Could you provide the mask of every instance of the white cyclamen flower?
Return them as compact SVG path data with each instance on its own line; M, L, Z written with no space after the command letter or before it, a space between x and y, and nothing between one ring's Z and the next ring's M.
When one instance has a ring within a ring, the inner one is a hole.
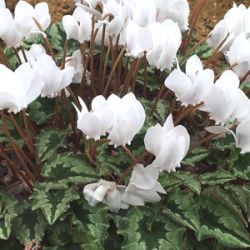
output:
M239 79L235 73L230 70L226 70L216 82L208 95L204 99L204 105L199 108L204 111L211 113L210 114L211 119L215 120L217 124L225 124L236 119L240 121L244 119L249 114L250 108L250 103L248 97L244 93L239 87Z
M166 87L173 91L178 99L184 106L192 105L194 106L202 102L211 90L213 86L214 78L214 72L210 69L204 69L201 61L197 55L193 55L193 56L189 58L186 64L186 74L181 71L180 69L176 69L166 78L165 83Z
M169 1L163 0L154 0L157 10L157 21L162 22L163 22L167 19L171 19L172 20L178 24L180 29L184 31L188 29L188 17L190 12L189 5L187 0L167 0Z
M236 131L235 133L231 130L225 127L219 126L215 126L207 127L206 130L211 133L220 135L223 134L232 134L235 140L236 144L237 147L241 149L241 153L243 154L246 153L250 153L250 130L249 132L250 124L250 119L249 117L247 118L241 122L239 124L236 129Z
M160 193L165 194L166 192L165 191L159 182L158 183L159 170L152 165L145 167L141 164L137 164L133 169L133 171L128 185L123 194L123 195L122 199L123 203L134 206L141 206L145 205L145 202L153 203L158 202L162 199L158 193Z
M41 80L37 76L37 74L35 70L31 68L31 66L27 63L26 63L19 66L14 72L9 69L4 65L0 65L0 110L6 109L10 112L14 112L15 113L19 112L23 109L27 108L28 105L32 102L41 94L42 84Z
M127 209L128 205L122 202L122 194L124 191L125 187L123 186L118 185L117 186L115 182L104 181L106 180L101 179L96 183L92 183L85 186L83 192L85 198L91 206L94 206L101 202L105 204L109 207L111 211L117 211L122 208L123 209Z
M235 65L232 70L240 77L243 77L250 69L250 38L247 39L244 33L243 33L236 37L229 50L226 54L227 61L232 65L230 66Z
M21 0L17 4L15 8L15 22L17 26L19 31L24 37L28 37L33 34L41 32L37 26L37 25L34 20L34 19L38 22L41 27L42 31L45 31L49 26L51 22L51 17L49 11L48 4L45 2L39 3L34 6L36 7L34 7L25 1Z
M180 167L180 163L187 153L189 149L190 141L190 137L185 127L181 125L174 127L172 116L171 113L162 127L159 123L153 127L149 128L145 136L144 141L146 149L156 157L156 158L152 164L156 167L160 169L160 171L165 171L169 172L174 171L178 167Z
M80 97L79 99L81 106L81 111L75 106L76 109L78 114L77 127L86 135L87 139L91 139L92 138L96 140L99 140L101 136L106 135L106 133L110 130L113 125L114 121L114 115L111 108L109 106L106 99L102 96L96 96L93 100L91 105L91 109L92 110L88 111L87 107L82 99Z
M0 24L1 22L0 29L0 38L5 42L7 46L13 47L17 48L16 47L20 46L22 39L20 32L17 27L13 17L12 14L9 9L5 8L0 8Z
M155 67L161 70L170 69L173 65L178 50L181 44L182 38L181 32L177 24L171 20L168 19L162 23L155 23L150 26L152 33L153 45L152 49L147 52L146 56L148 61L150 65Z
M70 66L71 67L73 67L75 71L73 79L73 83L81 83L81 82L83 75L84 68L82 58L82 54L80 50L76 50L72 55L71 57L66 58L66 62L65 66L66 68Z
M5 0L0 0L0 8L5 8L6 7Z
M62 24L65 31L67 35L67 39L74 39L82 43L85 41L89 41L90 39L92 26L91 15L82 8L81 7L77 7L74 11L73 15L65 15L62 20Z
M25 57L24 56L21 50L20 52L19 50L18 54L20 58L22 63L25 63L27 58L27 62L33 67L35 66L36 62L41 55L46 54L46 51L44 47L40 44L32 44L32 45L28 51L26 50L24 50ZM24 58L26 57L26 59Z
M106 23L106 30L107 34L111 36L118 36L124 27L129 14L127 10L126 6L123 5L115 0L110 0L105 4L104 2L103 7L103 12L102 16L104 17L106 15L111 14L113 17L111 21Z
M153 48L153 39L152 34L153 30L151 27L152 24L155 23L156 17L156 8L152 0L137 0L131 2L129 7L132 8L131 16L128 21L128 23L121 36L123 41L127 44L127 55L135 58L143 56L145 51L146 52Z
M107 99L107 102L112 111L114 115L114 122L110 130L109 129L109 134L108 139L110 139L110 144L114 145L115 147L120 146L125 146L126 144L130 144L136 134L140 131L143 126L145 119L145 111L142 105L136 98L133 93L130 93L121 98L113 94Z
M121 98L113 94L106 100L103 96L98 96L93 99L91 106L91 110L89 112L84 102L79 98L81 105L82 110L80 111L76 108L78 115L78 120L77 125L80 130L86 135L88 139L92 138L96 140L107 133L109 133L108 139L110 140L110 144L115 146L115 147L123 145L130 144L135 135L139 132L143 125L145 120L145 113L144 109L142 105L135 97L133 93L130 93L125 96Z
M71 83L74 75L74 68L72 67L68 67L62 70L55 64L54 60L50 56L46 54L42 54L38 59L35 65L35 67L37 70L38 75L42 80L43 82L43 86L41 96L43 97L47 97L51 98L56 96L65 88Z
M235 3L232 8L226 13L224 17L214 28L211 33L211 37L207 41L210 46L214 49L218 48L218 47L224 40L224 43L220 50L225 53L230 47L235 38L240 34L243 33L246 35L249 33L250 29L249 14L250 16L250 9L248 9L242 4L241 3L238 7Z

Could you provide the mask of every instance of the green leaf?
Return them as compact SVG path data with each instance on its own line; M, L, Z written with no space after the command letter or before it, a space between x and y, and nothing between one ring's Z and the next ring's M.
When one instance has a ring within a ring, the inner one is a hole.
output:
M198 212L199 204L197 204L197 202L194 198L192 193L187 192L177 189L167 194L167 199L166 206L168 206L164 209L164 213L165 213L172 218L175 222L187 227L195 231L198 231L200 227L199 216Z
M18 205L21 207L22 211L19 216L15 219L13 226L13 232L17 238L18 239L25 245L27 243L33 240L35 240L36 244L39 244L42 240L45 234L47 223L46 219L40 211L32 212L30 205L30 204L25 201Z
M69 133L69 131L67 130L63 130L63 131L53 128L47 128L43 130L42 130L40 134L36 137L36 142L37 154L40 160L43 162L55 157L56 153L57 150L62 147L65 147L65 141L66 137Z
M198 240L201 240L212 237L216 238L220 243L227 247L245 248L250 247L250 236L246 229L245 225L239 213L234 205L230 200L230 198L226 198L226 194L222 192L217 188L211 188L201 193L201 201L200 199L202 209L201 212L201 225L200 229L197 233Z
M46 123L51 116L53 115L55 107L55 101L54 99L44 98L38 98L38 99L31 103L28 107L27 112L29 115L30 119L36 123L38 125L40 125Z
M146 250L146 246L145 242L141 241L142 236L139 230L139 222L143 219L143 215L139 209L135 208L134 208L127 212L128 213L126 217L121 217L117 216L116 220L116 224L118 228L117 233L123 236L124 237L122 249L127 250Z
M201 190L201 184L199 180L198 175L193 174L186 171L177 171L177 172L172 174L177 178L178 179L179 179L181 184L187 187L194 192L198 194L200 194Z
M42 211L50 225L53 225L57 219L67 212L67 211L70 207L70 202L71 202L80 198L79 194L76 191L73 187L66 190L51 190L48 192L43 188L41 186L37 185L35 188L33 193L31 197L32 203L32 210L34 211L39 209Z
M195 166L196 164L197 163L206 158L210 155L210 151L207 149L202 147L198 147L191 151L190 155L189 153L188 155L182 162L183 164L191 166Z
M222 184L233 180L237 178L233 175L233 174L226 170L222 169L219 169L214 172L209 172L204 174L200 176L200 179L202 184L211 185Z
M250 186L244 185L240 186L230 185L231 186L227 186L226 189L231 191L232 194L237 203L238 204L239 204L246 215L247 217L247 221L250 222Z
M3 191L0 191L0 239L4 239L5 240L9 238L12 228L14 218L17 216L18 216L18 203L16 199L7 193Z
M59 155L53 160L43 166L42 173L43 176L48 178L50 179L54 179L58 184L62 183L63 184L73 183L78 184L85 184L87 183L96 181L98 178L98 174L92 166L86 161L82 155L76 155L68 153L64 153L66 154Z

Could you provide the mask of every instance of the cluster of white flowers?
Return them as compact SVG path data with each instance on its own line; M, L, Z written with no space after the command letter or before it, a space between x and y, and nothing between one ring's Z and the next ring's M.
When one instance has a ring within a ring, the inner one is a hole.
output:
M20 54L21 61L24 62L13 72L5 66L0 64L0 95L4 97L0 99L0 110L6 109L10 112L17 113L24 109L39 96L46 97L54 97L58 95L62 89L66 88L72 81L75 71L74 67L70 66L62 70L55 63L51 56L47 55L44 48L41 45L33 44L29 51L24 52L28 62L26 62L22 54Z
M0 31L0 38L4 40L7 45L13 47L17 47L21 45L22 39L26 37L30 37L38 33L42 33L45 37L46 36L44 32L49 26L51 22L51 18L49 13L49 9L47 3L43 2L44 3L39 3L34 7L25 1L19 1L15 8L14 17L9 9L5 7L5 1L1 0L0 9L0 24L1 22ZM39 23L40 27L37 26L36 22Z
M118 185L114 182L110 182L103 180L85 186L84 191L84 195L91 206L95 205L100 202L107 204L111 210L127 209L129 205L136 206L144 205L147 202L151 203L160 201L160 197L158 193L165 193L165 191L157 180L161 171L171 172L180 167L180 163L185 156L189 149L190 137L185 127L181 126L174 127L171 113L162 127L158 124L148 129L144 140L146 149L157 157L152 164L145 167L140 164L135 165L130 179L127 186L122 185ZM84 103L80 99L82 106L82 112L78 111L78 127L90 138L98 139L108 131L111 131L108 137L115 146L123 145L127 142L129 143L142 126L145 118L145 114L141 104L137 101L131 92L122 99L112 94L107 100L101 96L96 97L92 103L92 109L89 113ZM112 114L112 98L116 105L120 113L116 118L116 113ZM91 127L94 123L98 124L98 129ZM110 137L113 130L117 131ZM121 105L124 105L123 109Z
M127 186L122 185L118 185L114 182L105 181L101 179L96 183L92 183L85 186L83 192L86 199L90 205L94 206L100 202L104 203L113 211L117 211L120 209L128 209L129 206L140 206L145 204L145 202L159 202L161 198L158 193L166 194L165 191L157 180L159 175L159 170L151 165L145 167L141 164L137 164L134 168L129 182Z
M214 72L210 69L203 70L203 65L197 55L195 55L188 59L186 66L186 74L177 68L166 78L165 85L174 92L178 100L185 106L191 105L193 106L198 105L198 109L209 113L211 119L213 119L217 125L221 124L227 126L234 122L238 122L241 129L241 133L247 134L247 126L241 126L241 123L246 124L244 123L250 119L250 100L240 88L240 81L237 75L231 70L224 71L218 80L214 84ZM250 145L247 146L237 142L238 147L242 148L242 152L250 152L250 150L246 150L246 147L250 149ZM243 127L246 131L242 131Z
M62 22L68 39L72 38L82 43L90 40L91 32L93 25L92 14L94 14L95 20L94 26L97 33L96 43L100 43L102 35L102 26L106 25L105 44L109 45L109 39L114 40L119 36L119 44L127 47L127 55L135 58L142 57L145 53L149 64L159 69L163 70L167 68L171 68L176 57L176 54L181 44L182 36L181 31L187 30L188 25L189 6L187 0L173 0L166 3L161 0L113 0L103 1L85 1L84 5L79 3L73 14L64 16ZM101 6L102 12L99 12L95 9L98 4Z
M239 77L243 77L250 69L250 6L248 9L242 4L238 6L235 3L234 6L226 13L224 17L215 27L211 32L211 36L208 40L208 44L215 49L220 47L220 49L224 54L227 60L233 67L234 64L233 70Z

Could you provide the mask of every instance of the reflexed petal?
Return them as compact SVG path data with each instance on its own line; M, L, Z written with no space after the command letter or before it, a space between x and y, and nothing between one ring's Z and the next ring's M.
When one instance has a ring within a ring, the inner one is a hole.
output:
M196 54L194 55L187 60L186 67L186 74L191 77L197 75L197 73L201 72L202 70L203 72L203 66L201 61L197 55Z
M144 166L140 164L137 164L133 169L133 171L129 182L131 185L135 185L137 188L145 190L151 189L156 185L159 174L159 170L153 166L151 165L148 166L144 168Z
M100 95L98 96L97 96L92 100L91 107L92 110L95 110L99 108L103 105L106 104L107 100L103 97L105 96Z
M192 87L192 83L189 77L178 69L176 69L166 78L165 82L165 86L174 92L178 99L181 99L181 97L190 91Z
M218 86L229 89L234 90L238 88L240 83L238 76L231 70L225 70L220 77L216 82L215 84Z
M62 24L65 31L67 35L67 39L71 39L72 38L76 40L78 40L79 25L78 24L76 20L70 15L65 15L62 19Z
M144 142L146 150L154 154L154 155L158 155L162 147L162 142L165 131L164 130L159 124L158 124L153 127L151 127L148 129L144 139Z
M87 137L88 139L92 138L96 140L100 138L102 130L102 120L96 115L92 113L86 113L82 115L78 121L77 126ZM95 124L94 126L92 125Z
M171 113L167 118L163 126L163 127L165 131L166 132L167 132L174 128L173 117Z
M62 76L60 88L57 90L60 91L65 88L72 83L73 78L74 74L74 72L75 72L73 67L68 67L62 70L61 71Z
M34 16L41 26L44 31L49 27L51 21L51 17L50 17L48 4L46 2L43 2L36 4L34 14Z
M236 139L237 146L241 149L241 153L249 153L250 151L250 135L249 131L250 127L250 117L239 124L236 129Z

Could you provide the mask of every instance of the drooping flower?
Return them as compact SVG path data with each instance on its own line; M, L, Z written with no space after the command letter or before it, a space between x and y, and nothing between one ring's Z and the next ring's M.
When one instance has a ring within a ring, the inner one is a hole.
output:
M173 91L178 99L184 106L192 105L194 106L204 101L204 99L212 89L214 80L214 72L210 69L204 69L201 61L197 55L193 55L193 56L189 58L186 64L186 74L181 71L180 69L176 69L166 78L165 83L166 87Z
M27 2L22 0L17 3L15 10L14 17L16 25L19 31L22 35L24 37L28 37L32 35L37 33L41 33L41 32L36 23L35 20L39 23L41 29L44 31L48 28L51 22L51 17L49 11L48 4L45 2L39 3L34 6L36 7L34 7ZM45 35L45 33L42 34Z
M73 79L74 84L75 83L80 83L82 79L83 75L84 67L82 59L82 55L80 50L76 50L72 55L71 57L66 58L66 62L65 67L69 67L67 66L73 67L75 71Z
M32 102L41 94L42 84L41 79L37 78L37 73L28 63L24 63L17 68L14 72L9 69L4 65L0 65L0 110L6 109L10 112L16 113L22 111L20 110L26 109L28 105Z
M235 3L232 8L228 10L224 17L214 28L211 33L210 32L211 36L207 41L209 45L210 46L214 49L218 48L222 43L224 40L224 42L223 46L219 49L223 52L226 52L230 47L232 43L239 34L244 33L246 36L250 30L249 26L249 9L248 9L242 4L241 3L238 7Z
M187 0L171 0L167 1L163 0L154 0L155 6L156 4L157 14L157 21L162 22L163 22L167 19L170 19L177 23L180 29L184 31L188 29L188 17L190 12L189 5Z
M217 135L226 134L232 134L235 140L236 144L237 147L241 149L241 153L243 154L248 153L250 152L250 135L249 131L250 125L250 119L249 117L247 118L238 124L235 134L233 131L226 127L218 126L211 126L206 128L207 131L213 134L219 134Z
M126 6L124 5L120 2L120 3L115 0L110 0L106 2L108 3L103 3L103 11L102 16L104 17L111 14L113 16L110 21L106 23L106 31L108 35L117 37L120 33L124 27L127 19L129 16L129 12Z
M102 96L96 96L93 100L91 105L91 109L92 110L88 111L87 107L82 99L80 97L79 99L81 106L81 111L76 107L75 107L77 111L78 115L77 126L86 136L88 140L92 138L96 140L100 139L100 137L106 135L106 133L110 130L113 125L114 121L114 115L111 108L109 106L106 99Z
M19 51L18 53L22 63L25 63L27 58L27 62L33 67L35 66L36 62L41 55L46 54L46 51L44 47L40 44L32 44L32 45L28 51L26 50L24 50L25 58L24 56L22 52L23 51Z
M227 61L229 62L231 66L235 65L234 66L232 70L240 77L243 77L250 69L250 38L247 39L244 33L243 33L236 37L230 48L226 54Z
M141 129L144 123L145 119L145 112L142 104L138 101L133 93L130 93L121 98L113 94L107 99L107 102L112 111L114 115L114 122L110 130L109 129L109 134L108 139L110 139L110 144L114 145L115 147L123 145L130 144L134 137Z
M177 52L181 44L182 36L178 25L171 20L167 20L162 23L155 23L151 25L152 35L153 41L153 45L152 49L147 52L146 56L148 61L150 65L155 67L160 70L171 69L175 60Z
M84 187L83 193L85 198L91 206L94 206L101 202L105 204L109 207L111 211L117 211L122 208L123 209L127 209L128 205L122 202L122 194L124 191L124 186L120 185L116 185L116 184L117 183L113 182L106 181L102 179L98 181L99 182L89 184Z
M46 54L42 54L38 59L35 65L36 70L37 68L38 77L40 77L41 78L43 82L43 86L41 96L43 97L47 97L51 98L56 96L65 88L71 83L74 75L74 68L72 67L68 67L62 70L55 64L54 60L50 56Z
M159 123L153 127L149 128L145 136L144 141L146 149L156 157L152 164L154 166L160 169L160 171L169 171L167 172L175 171L176 167L180 167L180 163L187 153L189 148L190 142L190 137L185 127L181 125L174 127L172 116L171 113L162 127Z
M133 93L130 93L125 96L121 98L113 94L106 100L103 96L98 96L93 99L91 106L91 110L89 112L84 102L80 99L81 106L82 110L80 111L76 108L78 115L78 128L86 135L88 139L92 138L96 140L100 139L100 137L106 135L106 133L109 133L108 138L110 140L110 144L115 146L115 147L123 145L130 144L135 135L139 132L142 127L144 123L145 117L145 113L144 109L142 105L135 97Z
M126 27L121 35L122 39L125 43L127 47L127 55L135 58L142 57L145 53L153 48L153 39L152 35L153 30L151 26L156 20L156 8L152 0L136 0L138 1L133 1L126 3L132 10Z
M65 31L67 35L67 39L74 39L82 43L85 41L89 41L90 39L92 26L91 15L82 8L79 6L74 10L73 15L65 15L62 20L62 24Z
M128 185L126 188L122 198L123 203L134 206L141 206L145 205L146 202L153 203L158 202L162 199L158 193L160 193L165 194L166 192L165 191L159 182L158 183L159 170L152 165L145 167L141 164L137 164L133 169L133 171Z
M8 46L16 48L17 47L21 44L22 38L22 37L17 27L13 17L12 14L9 9L5 8L0 8L0 24L1 22L0 29L0 37L6 44Z
M235 73L230 70L226 70L216 82L208 95L204 98L204 105L200 109L204 111L209 112L211 119L215 120L217 124L225 124L236 119L240 121L244 119L249 114L250 108L249 104L250 104L249 100L243 91L239 87L239 79Z

